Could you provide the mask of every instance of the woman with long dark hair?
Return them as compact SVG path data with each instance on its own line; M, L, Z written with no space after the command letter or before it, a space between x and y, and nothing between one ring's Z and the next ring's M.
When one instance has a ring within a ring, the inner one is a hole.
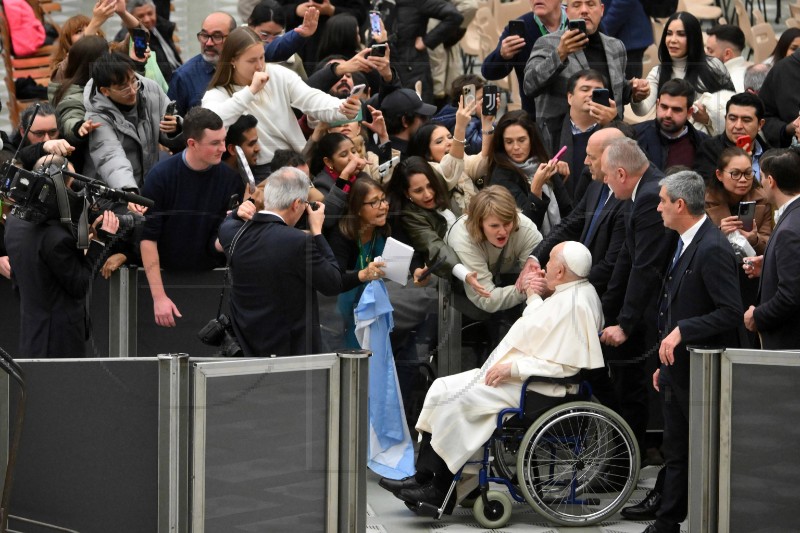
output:
M773 65L782 59L792 54L796 49L800 48L800 28L787 28L781 35L773 51L770 55L763 63L773 64Z
M507 113L501 117L496 126L489 155L489 174L488 185L500 185L508 189L514 198L517 206L525 216L531 219L542 234L546 235L572 210L572 201L563 183L563 176L569 176L569 166L564 162L552 161L544 146L537 127L525 111L520 110Z
M658 50L660 64L652 68L647 77L650 87L650 96L639 102L634 102L630 105L637 116L646 116L655 106L659 90L667 81L676 78L684 79L692 84L696 91L696 101L700 100L703 93L716 93L723 90L735 91L732 81L723 64L716 58L706 55L703 40L701 27L698 19L689 13L680 11L673 14L666 22ZM707 116L698 122L708 124Z

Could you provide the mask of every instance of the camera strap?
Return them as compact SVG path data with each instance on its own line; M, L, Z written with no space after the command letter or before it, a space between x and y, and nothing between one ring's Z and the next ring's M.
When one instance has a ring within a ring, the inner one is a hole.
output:
M226 267L222 290L220 296L220 300L218 308L217 317L221 316L224 301L225 293L227 287L231 281L230 269L232 262L233 255L235 247L239 239L246 229L252 225L251 220L247 220L238 231L232 240L226 262Z
M63 174L59 168L56 172L51 172L50 177L54 186L59 215L60 222L72 232L72 225L71 210ZM78 221L77 230L77 248L87 250L89 246L88 217L88 203L85 197L83 201L84 205Z

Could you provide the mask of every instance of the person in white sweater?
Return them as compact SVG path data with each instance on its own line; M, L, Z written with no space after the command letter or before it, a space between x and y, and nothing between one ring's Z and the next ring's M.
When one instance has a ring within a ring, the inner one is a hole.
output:
M245 113L251 114L259 120L257 128L261 149L258 159L258 165L269 164L276 149L290 149L301 153L307 142L291 108L296 108L313 118L327 122L346 120L355 118L361 106L357 97L341 100L310 87L294 72L275 64L265 64L263 43L251 28L240 27L230 33L225 42L216 71L202 100L202 107L212 110L221 117L225 126L229 126Z

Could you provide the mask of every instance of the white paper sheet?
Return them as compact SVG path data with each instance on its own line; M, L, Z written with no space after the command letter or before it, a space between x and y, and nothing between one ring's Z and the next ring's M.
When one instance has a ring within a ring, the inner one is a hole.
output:
M384 262L387 264L383 268L386 278L405 286L408 279L408 273L412 257L414 252L413 248L389 236L386 242L381 258L375 258Z

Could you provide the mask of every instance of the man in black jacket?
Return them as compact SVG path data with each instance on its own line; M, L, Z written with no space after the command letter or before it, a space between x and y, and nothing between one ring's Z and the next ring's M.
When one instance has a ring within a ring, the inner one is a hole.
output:
M638 143L650 161L663 171L670 167L678 165L694 168L697 152L701 144L708 139L708 135L695 129L688 119L691 117L695 93L694 87L684 79L671 79L661 87L656 104L656 119L643 122L635 126Z
M67 226L59 220L58 209L54 208L48 220L39 223L10 216L6 219L5 242L11 267L11 280L20 300L21 325L18 356L24 358L85 357L85 342L90 331L86 299L93 277L100 270L108 251L95 232L86 253L77 247L77 239L72 225ZM115 215L107 210L99 220L106 234L115 234L120 224ZM68 178L65 182L67 188L72 180ZM60 173L51 179L62 179Z
M626 138L612 142L603 154L600 164L608 185L618 200L629 200L625 219L626 231L625 241L619 254L606 291L601 298L607 327L602 331L601 342L614 347L621 347L628 359L626 367L626 417L640 443L643 443L648 417L646 361L656 344L656 302L664 264L674 246L677 236L673 231L665 229L657 208L659 201L659 180L665 175L650 163L635 141Z
M714 179L718 157L725 148L737 145L737 140L748 135L752 141L743 148L752 155L753 160L752 164L756 179L760 181L760 169L759 160L761 155L771 147L760 134L761 130L765 123L764 116L764 104L758 96L750 93L739 93L731 97L726 104L726 117L724 133L709 138L702 144L697 152L694 169L707 181Z
M220 226L219 239L228 256L233 281L230 300L231 319L236 336L246 356L282 356L318 353L322 352L317 299L317 291L327 296L335 296L340 292L342 281L339 266L322 232L324 217L324 204L314 210L307 202L310 180L301 170L285 167L269 175L264 192L264 209L244 224L238 219L229 218ZM310 235L294 227L303 213L307 213Z
M745 271L752 277L760 275L759 304L748 309L744 316L745 326L751 331L759 331L763 349L776 350L800 350L800 271L797 267L796 259L800 249L800 183L800 156L794 148L769 151L763 159L763 184L769 200L776 208L776 224L763 256L747 258L751 263L745 265Z

